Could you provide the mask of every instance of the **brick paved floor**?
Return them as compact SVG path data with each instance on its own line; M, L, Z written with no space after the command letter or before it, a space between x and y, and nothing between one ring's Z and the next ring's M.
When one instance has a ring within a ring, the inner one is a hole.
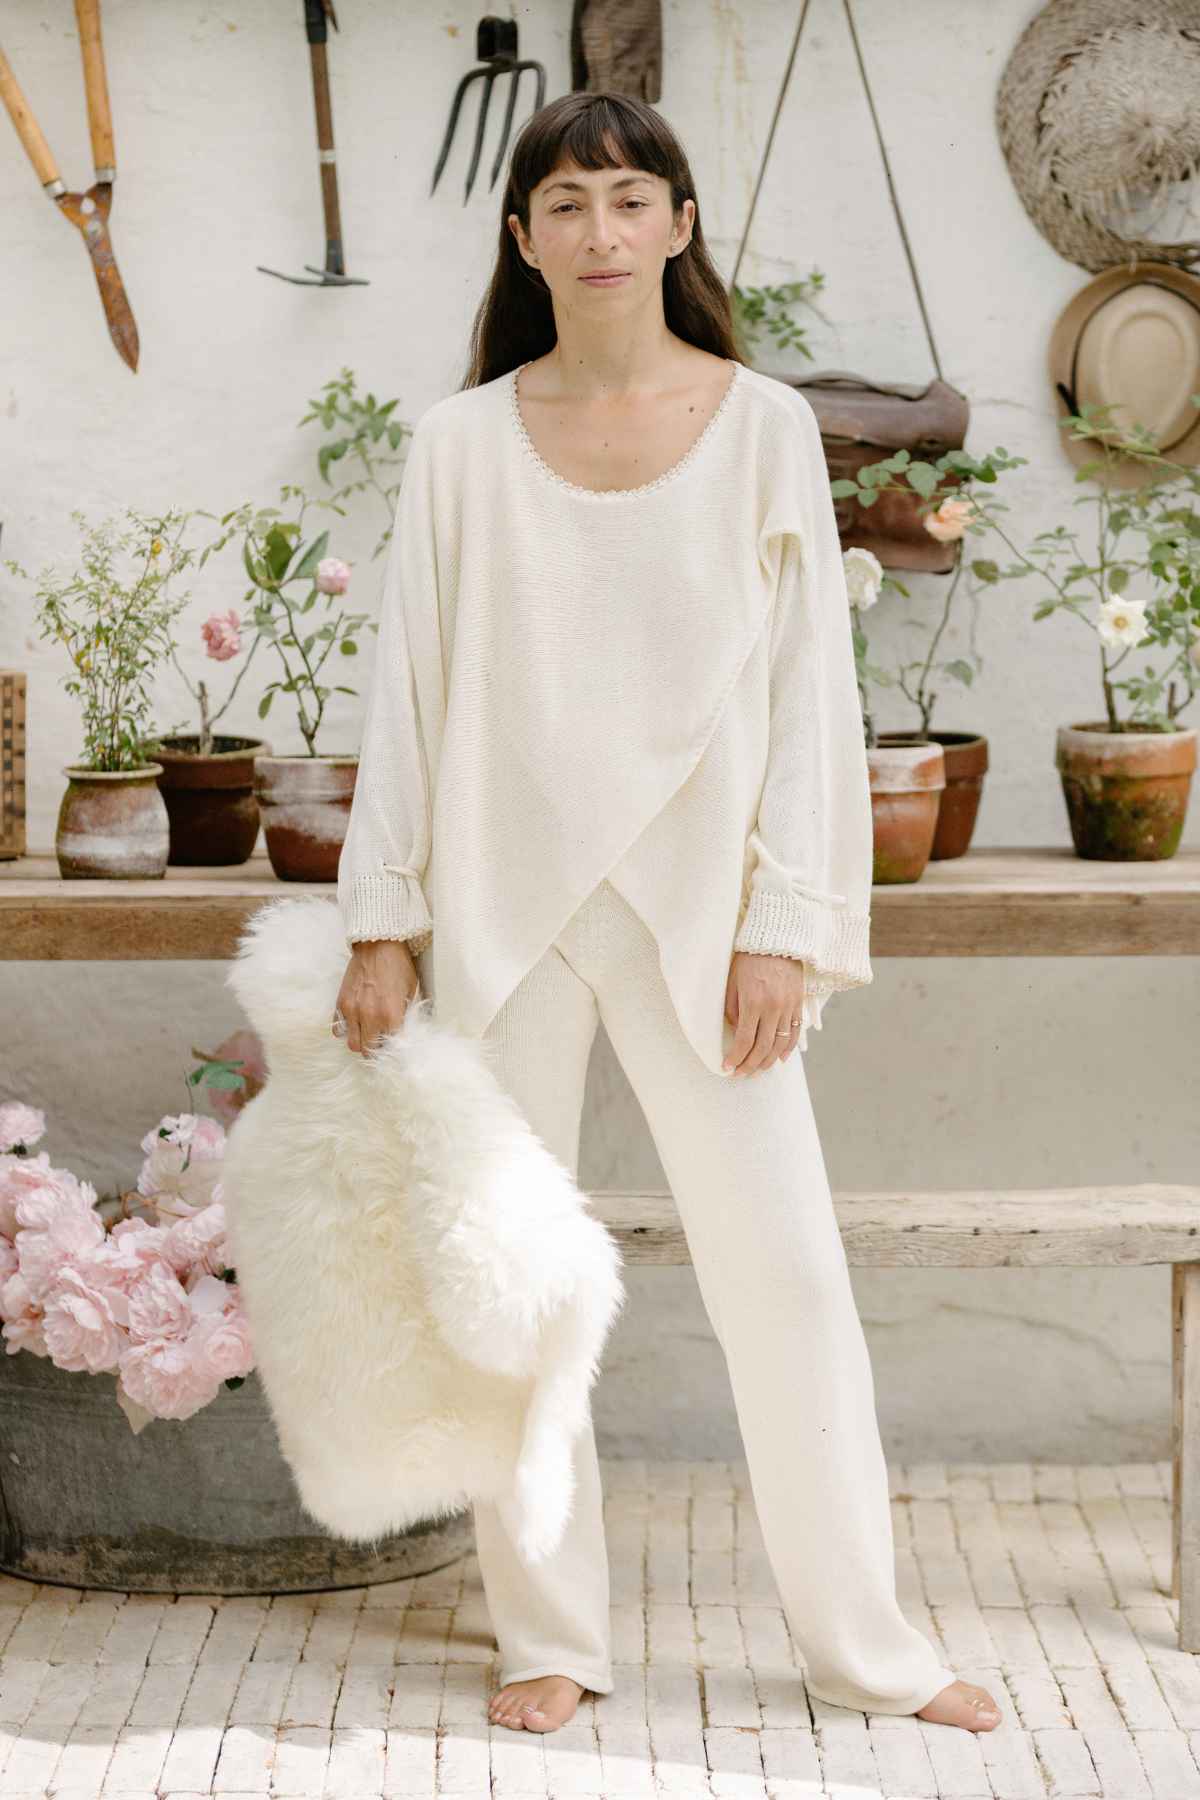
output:
M891 1469L900 1592L905 1610L963 1677L988 1685L1003 1704L1005 1723L979 1736L915 1719L842 1710L807 1696L762 1548L742 1465L611 1462L604 1465L618 1685L613 1695L585 1703L570 1726L547 1736L488 1727L485 1709L495 1652L474 1557L420 1579L318 1596L222 1600L88 1593L0 1578L0 1793L7 1797L296 1796L471 1796L475 1800L752 1796L767 1800L993 1796L998 1800L1110 1796L1117 1800L1200 1798L1200 1663L1177 1648L1170 1574L1169 1466L963 1465Z

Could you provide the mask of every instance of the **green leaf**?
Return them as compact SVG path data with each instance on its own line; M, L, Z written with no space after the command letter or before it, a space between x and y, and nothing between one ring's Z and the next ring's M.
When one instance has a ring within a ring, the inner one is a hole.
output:
M358 651L358 646L352 639L345 637L341 640L339 649L343 655L355 655Z
M327 529L314 539L293 571L293 579L303 579L311 577L317 566L324 556L330 534Z
M915 461L907 469L907 478L912 487L924 498L929 498L939 485L939 473L929 462Z
M840 478L830 483L830 493L835 498L843 498L855 496L858 492L858 483L853 480Z
M974 559L970 565L972 572L978 580L987 583L996 583L999 578L999 567L994 561L987 559Z
M1055 601L1042 601L1035 609L1033 615L1034 620L1038 620L1047 616L1055 610Z
M260 718L265 718L270 708L274 695L274 688L265 692L258 704L257 713Z
M1108 573L1108 588L1111 593L1118 594L1124 591L1128 587L1129 574L1128 570L1122 567L1114 567Z
M267 564L274 582L279 582L283 579L292 556L292 546L288 536L279 526L275 524L268 533L265 542Z

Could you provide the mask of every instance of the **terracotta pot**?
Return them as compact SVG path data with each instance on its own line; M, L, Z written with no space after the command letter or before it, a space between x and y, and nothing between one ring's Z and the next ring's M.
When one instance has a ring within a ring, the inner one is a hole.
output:
M1105 720L1058 727L1056 753L1075 851L1084 859L1126 861L1157 860L1174 856L1181 838L1197 756L1197 732L1194 728L1166 731L1134 724L1112 733Z
M63 767L69 783L60 803L55 844L61 878L136 879L164 876L168 859L169 823L166 806L156 784L163 765L151 760L132 770L99 771L73 765Z
M945 780L945 755L940 744L890 733L889 740L867 748L874 826L873 882L878 883L912 882L920 877L930 857Z
M255 754L269 752L270 746L264 740L215 734L213 752L202 756L197 753L198 736L177 734L163 738L153 752L164 768L158 784L167 807L170 824L169 864L176 866L228 866L244 863L253 852L260 824L259 806L254 790Z
M942 746L945 758L946 786L941 797L938 819L930 860L950 859L964 855L969 848L976 822L982 793L983 779L989 765L988 743L986 737L969 731L934 731L928 733L929 740Z
M276 877L287 880L336 882L341 848L349 818L358 765L358 753L345 755L307 756L258 756L255 765L255 790L259 802L269 858Z

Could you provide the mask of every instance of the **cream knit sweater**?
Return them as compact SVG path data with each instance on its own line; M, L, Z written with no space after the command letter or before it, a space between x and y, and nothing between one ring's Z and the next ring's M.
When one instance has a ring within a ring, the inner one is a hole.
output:
M833 992L868 984L873 827L845 577L818 425L808 400L785 384L736 362L718 409L683 458L653 482L606 492L570 484L542 460L523 425L514 372L439 400L421 415L410 441L386 569L356 787L339 870L338 896L348 940L408 938L417 953L431 943L438 1018L476 1037L605 875L651 928L682 1028L702 1061L717 1074L733 1035L723 1008L734 949L800 958L808 976L799 1048Z

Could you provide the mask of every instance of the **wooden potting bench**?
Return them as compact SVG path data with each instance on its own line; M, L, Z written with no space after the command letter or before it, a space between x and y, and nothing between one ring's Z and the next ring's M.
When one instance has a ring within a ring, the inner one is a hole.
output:
M1200 1650L1200 1185L1147 1183L1047 1189L845 1193L834 1196L849 1264L876 1267L1069 1267L1171 1265L1173 1325L1173 1580L1179 1603L1181 1648ZM1066 848L972 850L963 858L931 863L917 883L876 886L872 900L871 956L1200 956L1200 850L1183 850L1162 863L1123 864L1082 861ZM62 881L50 854L0 864L0 960L227 959L248 916L268 898L332 889L277 881L264 854L233 870L170 870L162 881ZM680 1264L689 1260L684 1234L669 1192L593 1194L594 1209L613 1230L627 1263Z

